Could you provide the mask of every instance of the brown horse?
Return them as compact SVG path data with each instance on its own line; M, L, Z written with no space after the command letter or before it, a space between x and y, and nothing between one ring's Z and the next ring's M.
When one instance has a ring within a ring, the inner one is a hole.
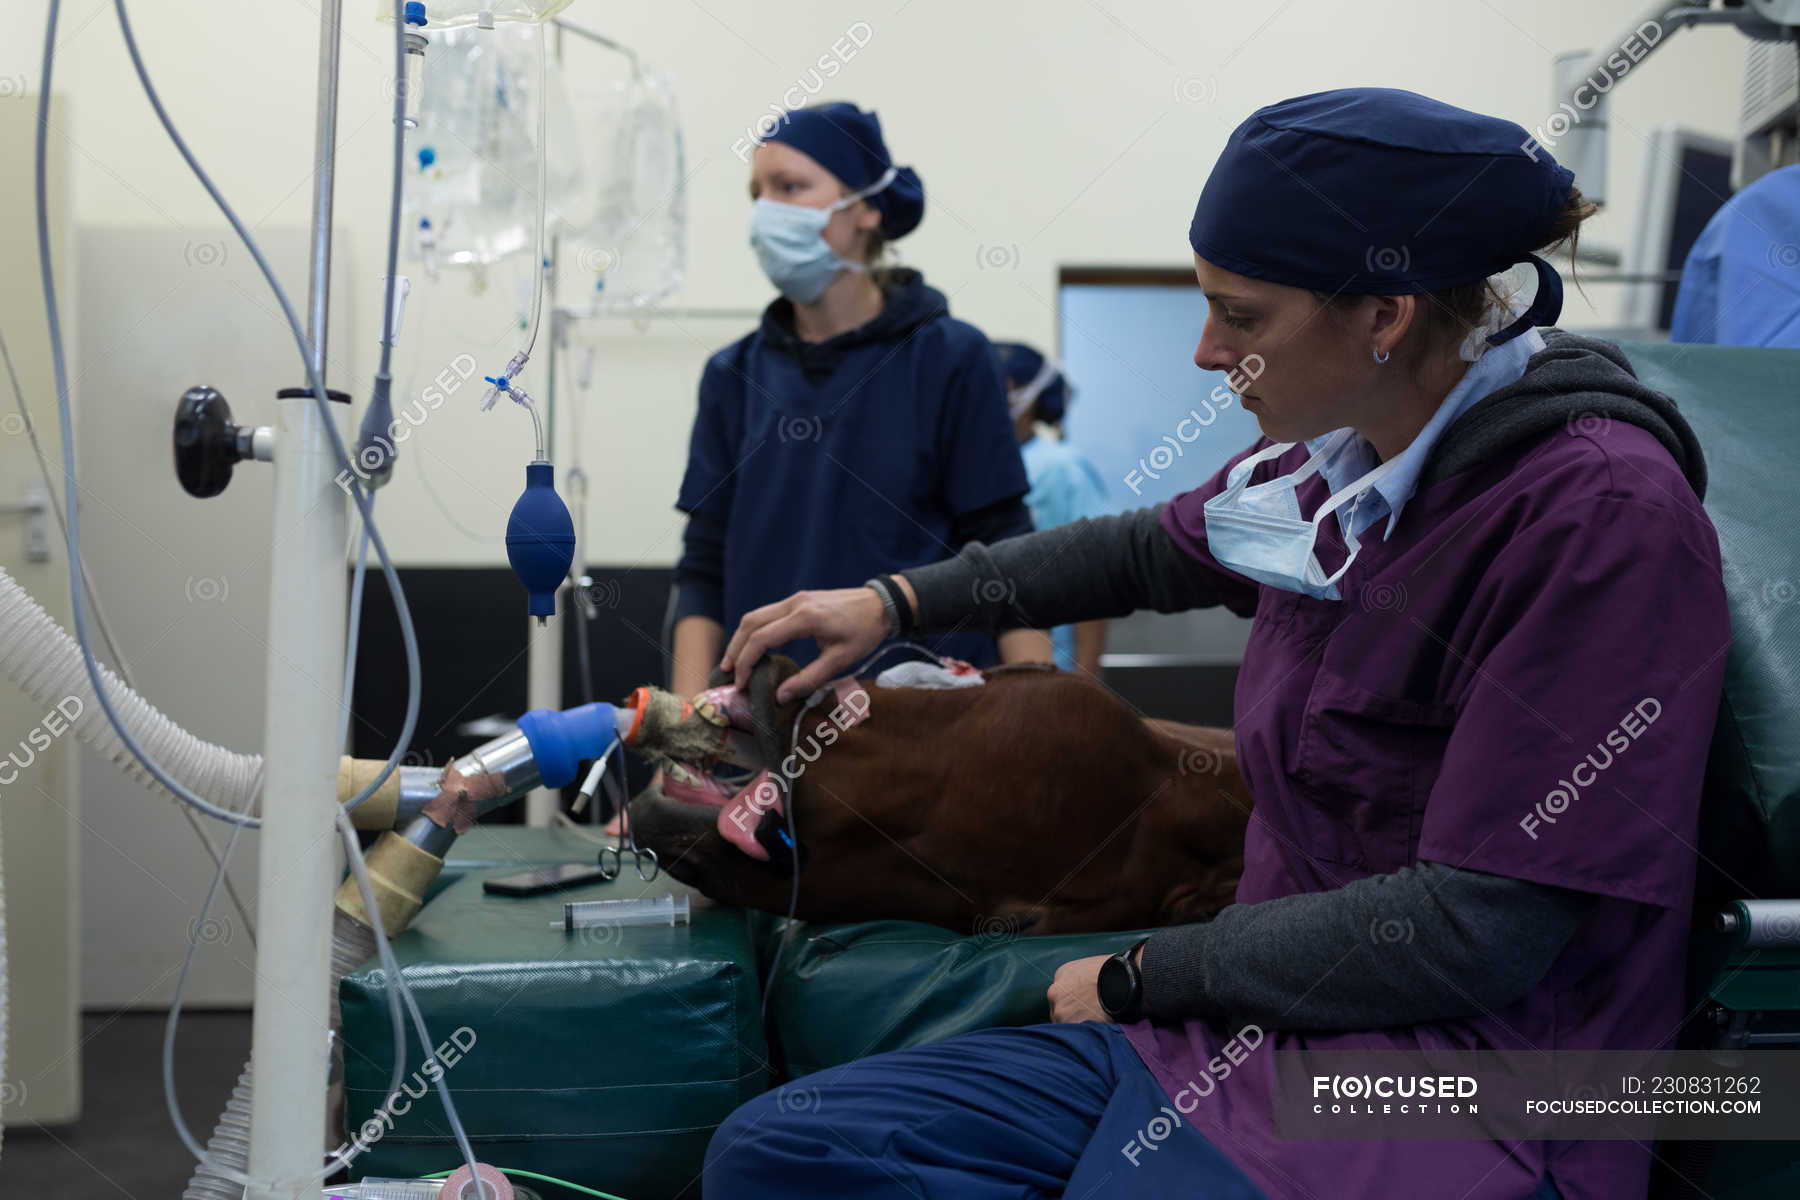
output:
M870 678L778 705L773 691L796 667L778 655L759 663L746 690L718 685L688 703L657 689L641 689L632 697L640 716L626 743L663 765L664 786L647 788L631 802L628 816L638 842L655 850L670 874L718 901L780 913L788 911L796 859L799 867L798 916L809 921L911 919L967 933L1001 930L1045 934L1140 928L1204 920L1232 900L1251 801L1237 771L1231 732L1145 719L1098 682L1042 666L999 667L982 672L982 685L939 689L878 685ZM733 764L754 774L726 779Z

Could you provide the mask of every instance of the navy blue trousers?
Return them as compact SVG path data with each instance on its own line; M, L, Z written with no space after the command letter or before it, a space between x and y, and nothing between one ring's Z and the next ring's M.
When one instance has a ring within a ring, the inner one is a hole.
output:
M1185 1123L1159 1137L1151 1121L1169 1101L1117 1025L1085 1022L983 1030L924 1046L885 1053L805 1076L740 1106L715 1132L705 1157L704 1194L709 1200L766 1200L825 1197L927 1200L1096 1200L1172 1196L1209 1200L1268 1200L1210 1141ZM1533 1200L1561 1200L1547 1179Z

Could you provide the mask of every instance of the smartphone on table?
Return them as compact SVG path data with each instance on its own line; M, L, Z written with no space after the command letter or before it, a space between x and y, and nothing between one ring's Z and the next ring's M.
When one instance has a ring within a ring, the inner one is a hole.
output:
M483 884L484 893L514 897L528 897L604 880L608 878L597 863L565 863L537 868L517 874L486 879Z

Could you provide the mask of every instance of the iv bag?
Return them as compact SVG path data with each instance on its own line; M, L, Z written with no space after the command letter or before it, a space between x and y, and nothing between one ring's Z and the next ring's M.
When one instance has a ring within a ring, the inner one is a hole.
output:
M537 23L546 21L568 7L572 0L489 0L485 3L475 0L425 0L427 30L439 30L480 24L482 14L491 14L491 23ZM392 22L395 18L395 4L377 0L376 15L378 20Z
M515 24L488 30L464 26L430 34L417 130L410 135L414 169L402 197L417 247L422 222L429 222L436 263L482 267L533 248L538 178L538 105L548 99L551 137L574 122L560 73L546 51L540 60L541 27ZM579 222L591 221L593 189L585 155L578 145L563 153L554 149L549 171L547 226L561 215ZM548 77L540 87L540 63Z
M568 80L578 136L585 140L585 159L592 173L593 213L586 222L567 221L559 263L559 293L578 316L632 310L652 305L681 284L685 270L686 208L684 152L673 84L669 77L627 52L622 56L608 55L591 64L585 55L578 71L571 61ZM552 133L552 156L575 152ZM588 47L570 38L564 45L571 58Z
M580 136L580 115L572 104L566 70L552 58L548 61L550 108L547 134L549 147L547 228L554 232L565 232L587 226L595 220L598 212L596 183L588 142Z

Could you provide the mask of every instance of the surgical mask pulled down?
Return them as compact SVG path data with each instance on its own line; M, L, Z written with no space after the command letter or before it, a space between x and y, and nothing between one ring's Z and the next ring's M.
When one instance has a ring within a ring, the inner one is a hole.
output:
M823 233L832 215L889 186L898 174L892 166L875 183L824 208L796 205L760 198L754 202L749 229L749 240L766 275L782 294L797 304L815 303L841 270L868 271L867 265L843 258L824 240Z
M1218 562L1247 577L1270 586L1324 600L1341 599L1336 585L1359 553L1360 543L1353 533L1345 532L1346 559L1338 569L1327 576L1316 557L1315 544L1321 522L1346 503L1353 504L1396 464L1396 458L1380 464L1324 501L1311 520L1302 519L1296 489L1342 449L1355 432L1344 428L1294 472L1252 487L1245 486L1258 464L1278 458L1298 443L1278 443L1240 461L1228 474L1226 488L1202 506L1209 552Z

